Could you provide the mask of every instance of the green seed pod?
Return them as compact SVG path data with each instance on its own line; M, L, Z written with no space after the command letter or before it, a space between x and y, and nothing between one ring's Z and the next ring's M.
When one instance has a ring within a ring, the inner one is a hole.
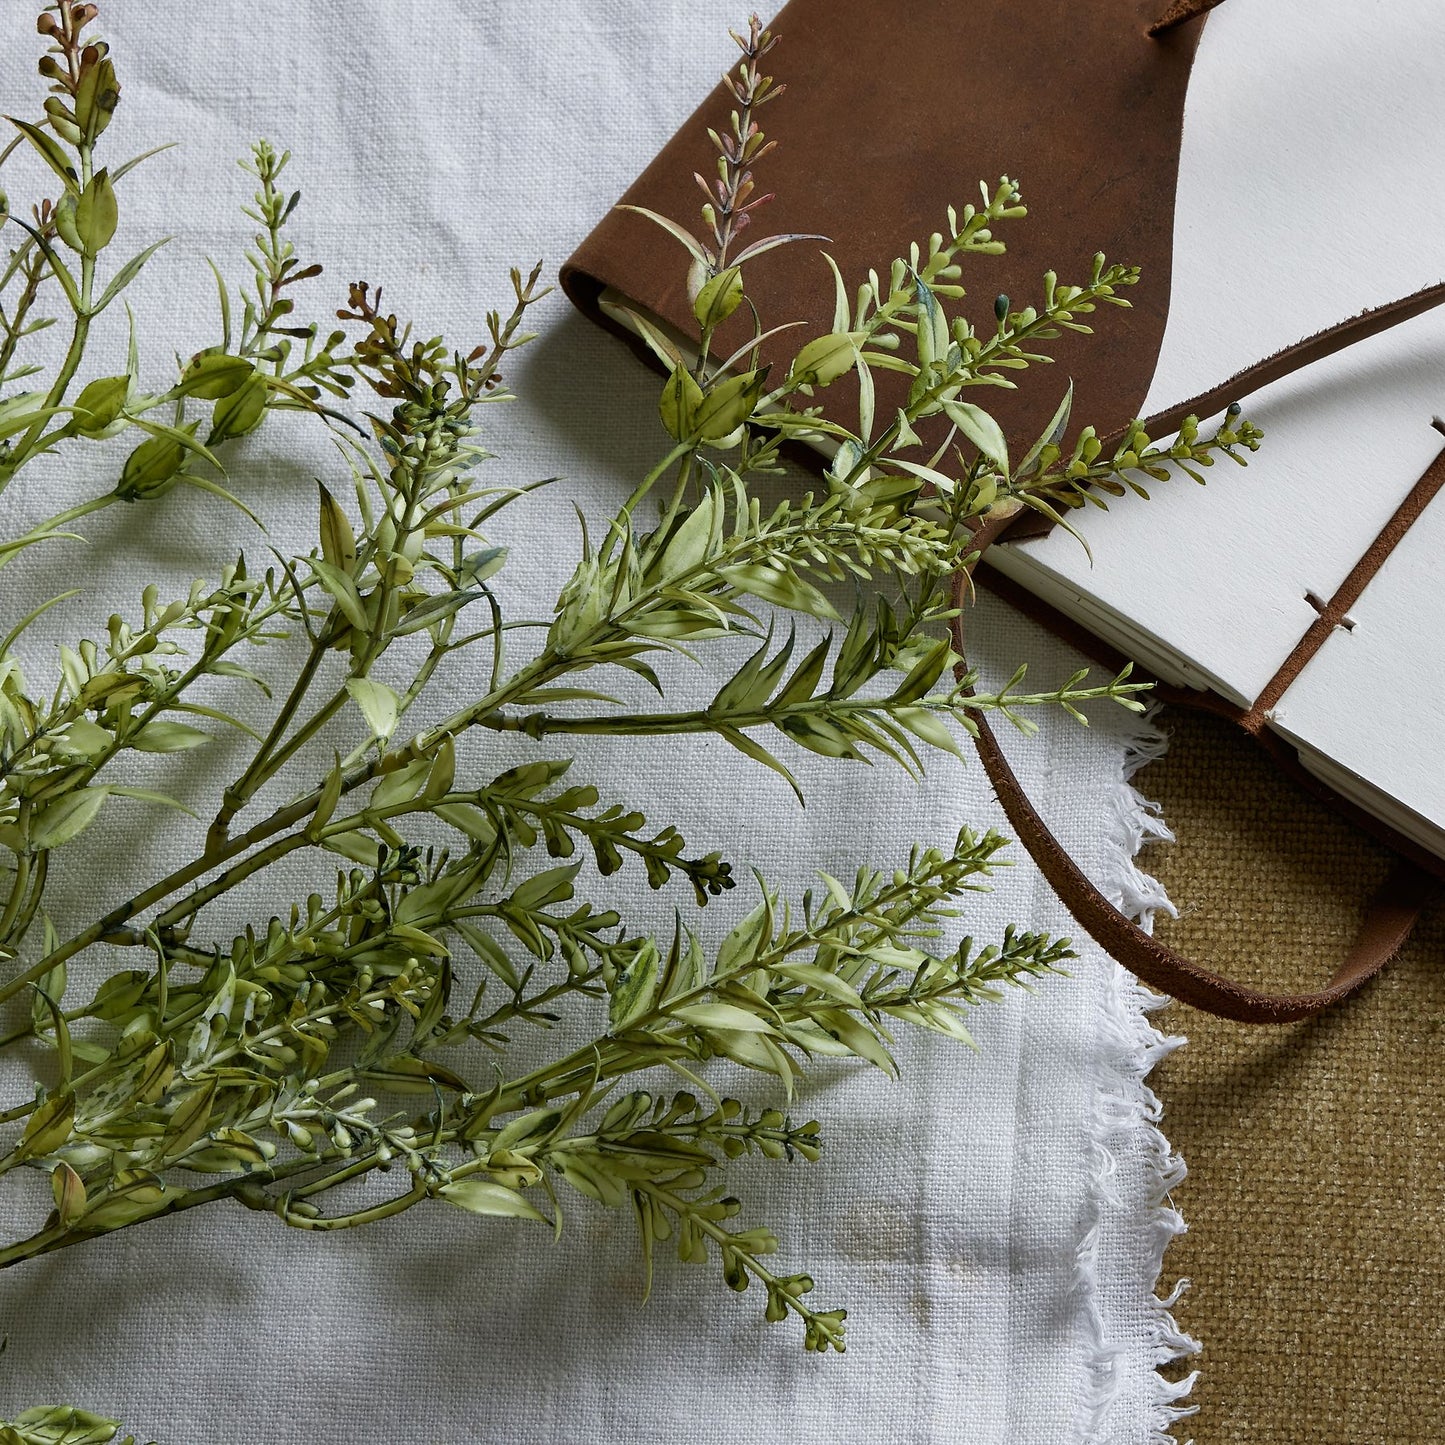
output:
M55 208L53 215L55 228L58 235L65 244L78 253L84 249L76 222L77 199L73 193L67 191L60 199Z
M217 351L199 353L187 367L180 382L174 390L178 396L193 396L205 400L220 400L231 396L242 388L255 374L254 366L249 360Z
M254 373L236 390L216 401L212 416L212 426L208 439L208 446L237 438L254 431L262 422L266 408L268 389L263 376Z
M120 415L129 395L130 379L127 375L97 379L84 386L74 404L72 427L81 435L93 438L103 436Z
M128 501L149 500L164 495L173 486L184 459L184 450L180 444L168 437L158 436L141 443L127 459L116 491L117 495Z

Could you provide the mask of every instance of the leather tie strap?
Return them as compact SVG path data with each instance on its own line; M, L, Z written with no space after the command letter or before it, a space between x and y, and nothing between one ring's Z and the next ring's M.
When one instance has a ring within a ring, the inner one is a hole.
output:
M1313 993L1274 995L1241 985L1167 947L1126 916L1092 883L1045 823L1015 775L985 715L975 713L977 751L1010 824L1066 907L1097 943L1144 982L1191 1006L1242 1023L1283 1023L1309 1017L1351 994L1383 968L1408 938L1422 910L1440 884L1420 867L1400 860L1369 907L1351 951L1326 987ZM971 573L985 550L1010 526L1012 516L987 519L976 534L977 553L955 580L954 602L960 613L953 619L954 646L961 658L954 673L961 680L967 673L962 609L971 589Z
M1279 1023L1309 1017L1354 992L1399 951L1440 882L1421 867L1402 858L1369 907L1351 951L1324 990L1302 995L1272 995L1240 985L1194 962L1159 942L1119 911L1084 874L1046 825L1019 783L985 717L977 714L977 750L1013 829L1071 913L1110 955L1146 982L1197 1008L1244 1023ZM1206 416L1307 365L1445 303L1445 283L1439 283L1331 326L1250 366L1218 386L1146 419L1142 425L1151 437L1166 436L1178 430L1187 416ZM1054 524L1037 514L1021 509L987 518L975 533L976 556L955 581L955 606L961 609L971 588L971 574L983 552L1006 534L1020 540L1047 532ZM962 610L952 623L956 652L965 657ZM1437 468L1432 467L1417 489L1426 500L1433 495ZM1123 427L1101 443L1106 454L1118 446L1129 429ZM962 660L955 671L960 678L968 671Z
M1241 369L1226 381L1143 419L1142 426L1150 438L1163 438L1178 432L1188 416L1202 420L1223 411L1230 403L1245 398L1303 368L1445 304L1445 282L1436 282L1398 299L1343 320ZM1040 513L1021 511L1008 520L1009 541L1022 541L1048 534L1056 524ZM1133 424L1128 422L1101 438L1101 455L1111 455L1128 434Z
M1144 424L1151 436L1164 436L1178 431L1188 415L1203 419L1223 410L1226 406L1331 355L1421 315L1445 303L1445 282L1436 282L1396 300L1362 312L1288 346L1249 366L1208 390L1149 417ZM1128 430L1124 427L1102 442L1106 448L1121 441Z

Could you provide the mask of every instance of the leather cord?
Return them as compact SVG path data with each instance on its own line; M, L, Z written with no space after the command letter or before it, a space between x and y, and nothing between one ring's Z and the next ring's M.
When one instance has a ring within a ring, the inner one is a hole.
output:
M1239 721L1246 731L1256 735L1268 724L1275 706L1336 628L1347 623L1348 614L1396 545L1445 486L1445 450L1437 455L1329 601L1319 604L1319 615ZM1431 424L1445 434L1445 423L1437 419Z
M1190 414L1203 419L1223 410L1229 403L1244 398L1312 363L1409 320L1445 303L1445 282L1438 282L1324 329L1246 367L1218 385L1147 419L1144 424L1151 437L1166 436L1176 431ZM1121 429L1102 443L1107 448L1121 441L1127 429Z
M1117 909L1084 874L1042 819L1018 781L986 718L978 715L977 751L1013 829L1069 910L1099 944L1145 982L1196 1008L1243 1023L1282 1023L1313 1016L1351 994L1381 970L1406 941L1422 910L1441 885L1427 869L1402 858L1370 905L1352 948L1324 989L1304 994L1273 994L1246 987L1160 943ZM1323 330L1249 367L1222 384L1144 421L1149 436L1165 436L1177 430L1187 415L1205 416L1309 364L1445 302L1445 284L1437 284ZM977 556L955 581L955 606L963 607L979 557L1008 531L1022 538L1040 530L1029 525L1034 514L1022 511L986 520L975 535ZM953 621L956 650L965 657L962 612ZM1106 451L1118 446L1124 430L1103 441ZM968 665L961 661L956 674L964 676Z
M1283 1023L1310 1017L1352 994L1384 967L1406 941L1422 910L1439 887L1439 881L1417 865L1401 859L1369 907L1351 950L1324 989L1302 994L1273 994L1242 985L1164 945L1123 914L1090 880L1047 826L1018 780L985 715L975 714L977 752L1012 828L1072 915L1109 954L1148 984L1193 1007L1242 1023ZM959 610L952 623L955 649L961 656L954 673L961 679L968 673L962 612L972 587L971 572L987 549L1008 529L1014 517L1001 516L986 520L975 535L976 555L954 581L954 604Z
M1395 301L1365 311L1311 335L1240 370L1224 382L1148 417L1141 423L1148 436L1157 439L1175 434L1189 415L1203 420L1224 410L1228 404L1246 397L1310 364L1445 304L1445 282L1434 283ZM1017 513L1009 530L1009 541L1025 540L1047 534L1056 524L1037 512ZM1101 455L1111 455L1129 432L1132 423L1119 427L1101 439Z

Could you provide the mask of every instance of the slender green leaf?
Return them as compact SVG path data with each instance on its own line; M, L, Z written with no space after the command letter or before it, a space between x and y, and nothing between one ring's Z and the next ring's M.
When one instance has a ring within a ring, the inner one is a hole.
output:
M747 1033L770 1033L775 1030L769 1020L735 1005L719 1002L683 1006L670 1011L670 1017L693 1028L704 1030L724 1029Z
M119 268L92 309L92 315L98 315L106 309L136 277L153 254L170 241L171 237L165 237L153 243L131 258Z
M210 735L199 729L177 722L157 721L151 723L129 739L129 746L141 752L156 753L167 753L187 750L204 745L212 740Z
M384 741L390 738L398 720L399 700L396 693L384 683L368 678L350 678L344 686L362 712L375 738Z
M355 627L363 631L368 630L369 622L365 608L354 580L347 574L321 558L310 557L304 559L317 575L323 587L334 600L345 618Z
M81 834L96 819L110 792L109 786L96 785L79 789L64 795L41 810L32 820L29 833L30 846L37 851L47 851L61 847Z
M61 181L71 194L78 195L80 191L78 175L66 152L54 138L40 127L12 116L6 116L8 120L16 127Z
M833 621L843 620L833 604L815 587L794 573L764 564L744 564L719 569L719 575L733 587L779 606Z
M1043 431L1020 463L1015 475L1015 479L1023 479L1033 474L1037 469L1042 452L1046 446L1058 446L1063 440L1071 414L1073 397L1073 384L1071 380L1059 405Z

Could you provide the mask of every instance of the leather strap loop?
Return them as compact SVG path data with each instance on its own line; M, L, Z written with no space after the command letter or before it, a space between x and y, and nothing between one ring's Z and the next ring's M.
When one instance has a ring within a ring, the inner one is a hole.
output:
M1049 829L1019 783L985 717L977 715L977 750L1013 829L1071 913L1109 954L1146 982L1197 1008L1244 1023L1281 1023L1312 1016L1355 991L1397 953L1440 883L1426 868L1403 857L1368 910L1353 947L1326 988L1309 994L1273 995L1240 985L1166 947L1119 911L1084 874ZM1143 425L1150 436L1165 436L1178 430L1187 415L1205 416L1302 367L1444 303L1445 283L1439 283L1334 325L1252 365L1217 387L1148 418ZM970 592L972 571L987 548L1008 533L1020 539L1048 530L1053 524L1024 509L988 517L975 533L976 555L955 580L955 650L965 657L962 609ZM1115 449L1127 431L1123 429L1103 441L1105 451ZM1436 467L1421 482L1431 496ZM1238 711L1220 700L1216 709L1232 717ZM962 660L955 671L960 678L968 671Z
M1072 915L1107 952L1145 982L1183 1002L1219 1016L1245 1023L1282 1023L1309 1017L1350 995L1381 970L1404 943L1440 882L1417 866L1401 859L1368 909L1352 949L1325 988L1307 994L1271 994L1241 985L1167 947L1128 918L1090 881L1043 820L1017 778L985 716L975 714L977 751L1012 828ZM965 658L963 611L971 589L971 571L985 550L1010 526L1011 516L987 520L976 533L977 552L971 564L955 578L954 603L960 610L952 623L956 650ZM955 673L961 680L968 671L966 659L958 662Z

